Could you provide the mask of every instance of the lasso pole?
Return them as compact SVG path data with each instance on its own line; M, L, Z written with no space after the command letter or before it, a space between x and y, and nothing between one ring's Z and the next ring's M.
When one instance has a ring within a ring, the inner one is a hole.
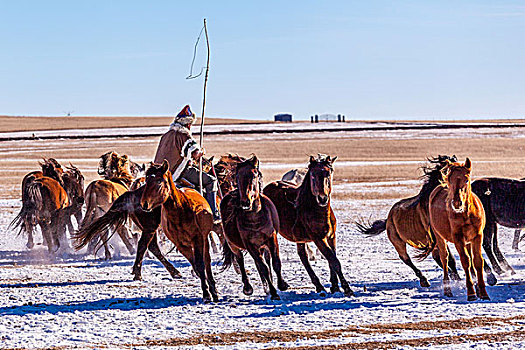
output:
M199 142L202 150L203 145L204 129L203 131L205 112L206 94L207 84L209 69L210 56L209 41L206 23L206 19L204 17L204 30L206 39L207 51L207 59L205 75L203 93L202 113L201 117L200 134L200 138ZM199 182L200 194L203 195L203 163L202 156L199 160Z

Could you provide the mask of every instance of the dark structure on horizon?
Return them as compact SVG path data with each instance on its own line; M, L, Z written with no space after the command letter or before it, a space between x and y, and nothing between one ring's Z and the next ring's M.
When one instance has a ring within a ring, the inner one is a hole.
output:
M310 117L311 119L311 123L318 123L319 121L324 122L345 122L345 115L338 114L338 115L331 114L327 114L317 115L317 114Z
M280 114L276 114L274 117L274 121L279 122L292 122L292 114L282 113Z

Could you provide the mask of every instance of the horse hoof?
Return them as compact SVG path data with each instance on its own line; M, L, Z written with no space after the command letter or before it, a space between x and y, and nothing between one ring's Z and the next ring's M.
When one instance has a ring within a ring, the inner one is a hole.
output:
M420 281L420 286L424 288L426 288L430 287L430 284L426 278L422 279Z
M333 294L340 292L342 291L340 290L339 286L335 286L330 288L330 293Z
M34 244L32 243L28 243L27 242L26 247L31 250L32 248L33 250Z
M284 281L281 283L279 283L278 287L280 291L287 291L285 290L289 289L289 285L285 282Z
M477 300L477 296L475 295L468 295L467 298L468 301L473 301Z
M351 289L347 289L346 291L345 289L344 295L347 297L353 297L355 295L353 291Z
M491 286L492 286L496 285L497 281L496 277L492 274L491 274L487 276L487 283Z
M275 294L277 295L272 295L271 298L271 300L280 300L282 299L278 296L280 295Z
M205 304L209 304L213 301L212 300L210 296L205 296L207 297L203 297L203 303Z
M219 300L218 296L216 295L214 295L212 296L213 302L218 302Z
M175 279L181 279L183 278L182 274L178 271L175 271L171 273L172 278Z
M140 275L135 275L133 279L135 281L141 281L142 279Z
M460 274L455 273L451 273L450 276L451 279L455 281L460 281L461 279L462 278L458 275Z
M248 296L252 295L253 294L253 290L252 286L245 286L243 289L243 293Z
M445 291L444 294L446 297L453 297L453 293L450 291Z

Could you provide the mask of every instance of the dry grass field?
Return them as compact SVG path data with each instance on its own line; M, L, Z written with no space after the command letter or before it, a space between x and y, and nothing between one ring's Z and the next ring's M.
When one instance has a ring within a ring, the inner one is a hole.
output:
M81 116L44 116L40 117L0 116L0 132L31 131L53 130L76 129L103 128L128 127L149 127L169 125L173 120L173 116L103 116L99 117ZM206 117L206 122L208 125L221 124L259 123L263 121L236 119ZM197 123L200 123L200 119L198 119Z
M456 154L461 161L468 156L473 162L474 177L488 176L525 177L524 153L525 140L519 136L522 128L489 130L481 134L465 129L442 133L427 131L415 131L407 136L405 132L389 131L354 132L248 135L215 135L204 138L208 156L213 155L217 156L229 152L247 155L254 152L261 159L266 182L276 180L288 169L306 164L309 154L323 153L338 157L335 174L335 183L352 183L415 180L421 175L419 167L427 157L442 154ZM0 166L4 171L0 173L0 198L16 198L19 194L19 184L24 174L37 168L41 157L54 157L66 165L70 161L83 171L88 182L96 178L96 168L99 155L111 150L126 154L138 162L148 162L153 158L159 137L144 138L130 138L86 140L44 140L0 142ZM356 193L354 197L363 199L363 193ZM388 191L381 190L382 196L389 196ZM353 196L351 191L343 196ZM376 196L372 190L370 196Z

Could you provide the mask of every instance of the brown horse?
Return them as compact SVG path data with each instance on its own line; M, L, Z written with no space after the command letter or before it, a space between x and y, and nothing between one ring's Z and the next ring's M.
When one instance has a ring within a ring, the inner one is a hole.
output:
M485 215L483 206L479 198L472 192L470 179L471 171L471 162L468 157L464 164L450 162L443 170L444 183L435 189L430 196L429 203L430 222L433 229L436 233L436 237L444 273L443 282L445 296L453 296L449 285L447 241L454 243L460 257L466 277L467 297L469 301L476 300L476 291L478 297L484 300L490 300L486 290L483 275L483 260L481 251L483 239L483 231L485 223ZM477 292L475 289L471 277L471 273L477 276Z
M211 267L211 260L208 241L208 236L213 228L213 215L207 202L199 193L192 189L178 189L173 181L168 162L165 159L162 165L152 164L146 172L146 181L140 202L141 207L146 211L150 211L157 207L162 205L161 220L162 228L167 237L172 241L180 252L187 258L201 282L204 301L218 301L218 297Z
M245 161L245 158L235 154L229 153L221 156L218 162L214 165L215 171L219 184L220 189L223 196L236 188L236 179L235 174L236 168L238 164Z
M326 291L311 267L306 252L305 243L314 242L322 254L329 262L330 270L331 292L334 293L340 291L338 278L346 296L354 295L343 275L340 262L336 255L336 219L330 204L332 185L333 164L338 157L331 158L330 156L319 155L316 159L311 155L308 167L308 171L301 185L297 187L291 184L283 182L272 182L264 188L264 194L269 197L276 207L279 214L280 226L280 234L292 242L296 242L299 256L318 292L324 294Z
M34 179L27 187L27 197L20 212L13 222L16 226L23 223L24 227L28 234L32 234L36 225L40 225L43 237L48 249L49 253L55 253L58 249L67 245L65 238L66 220L71 214L71 207L67 193L59 182L49 177L44 176Z
M290 287L282 278L277 235L279 228L279 219L277 211L270 199L261 193L262 187L262 175L259 169L259 161L255 155L236 166L236 182L239 188L229 192L221 202L220 207L226 241L223 245L224 268L231 266L234 258L240 268L242 279L244 285L243 290L244 294L251 295L253 291L244 267L244 259L242 250L247 250L254 260L264 287L268 288L272 300L279 300L280 298L272 282L271 264L278 278L278 287L282 292ZM263 258L265 254L266 264ZM265 250L270 251L268 255Z
M441 170L449 165L449 161L457 161L455 156L451 157L441 155L436 158L428 159L429 165L422 167L424 174L422 177L424 181L423 185L419 193L415 196L403 199L394 204L390 210L386 220L378 220L369 225L357 223L357 227L360 232L367 235L376 235L386 230L388 238L396 250L400 258L405 264L411 268L419 279L421 287L429 287L430 285L427 279L423 274L413 263L407 252L407 244L420 251L417 257L420 258L426 257L431 250L434 259L441 267L441 262L438 249L435 246L435 236L430 227L428 207L429 199L430 195L435 188L441 185L443 179ZM452 256L449 260L449 267L451 271L451 276L455 281L460 279L456 267L455 261Z
M87 226L106 213L117 198L128 190L133 181L133 177L130 171L130 161L126 155L121 156L114 152L108 152L103 155L102 154L98 172L105 179L92 181L86 189L85 193L86 205L86 214L82 222L81 227ZM125 225L119 227L117 232L131 255L135 253L135 248L128 238L130 235L127 226ZM105 259L111 259L111 254L108 245L108 233L106 232L103 237L103 244L105 251ZM89 250L93 250L93 245Z
M84 178L81 173L77 168L70 164L70 167L66 167L67 171L64 172L61 165L54 158L44 158L40 164L42 169L41 171L34 171L25 175L22 181L22 207L28 200L28 190L30 185L36 180L45 176L56 180L66 191L69 197L69 201L73 207L70 210L71 215L75 216L78 224L82 219L82 206L84 199L83 194ZM20 226L20 231L28 234L28 241L26 245L31 250L34 245L32 230L29 229L30 223L27 221L32 219L25 216L24 222L16 223L17 219L13 220L10 226ZM73 227L71 221L71 216L66 218L66 224L70 233L73 234ZM20 219L19 215L17 218Z

